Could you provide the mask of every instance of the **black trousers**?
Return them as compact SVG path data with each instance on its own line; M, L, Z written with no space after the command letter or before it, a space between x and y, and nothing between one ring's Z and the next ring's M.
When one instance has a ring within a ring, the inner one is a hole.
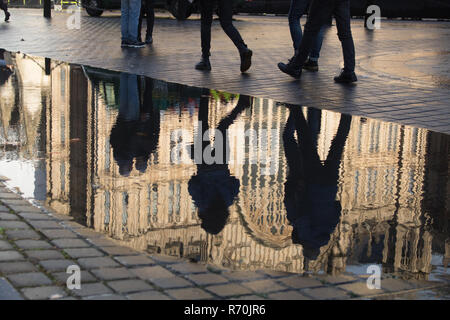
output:
M301 66L304 64L310 52L320 28L327 23L330 16L332 15L335 17L339 40L341 41L344 59L344 69L348 72L353 72L355 68L355 49L351 31L350 16L350 0L312 0L307 21L305 26L303 38L297 54L295 62Z
M232 19L233 9L231 0L200 0L201 10L201 35L202 55L207 58L210 54L211 40L211 27L213 19L213 14L214 4L218 2L218 13L221 26L224 31L233 42L240 52L247 47L237 29L232 25Z
M141 34L142 22L144 14L146 15L147 27L147 28L146 32L148 36L152 36L154 25L155 14L154 9L154 0L142 0L141 10L139 19L138 28L138 39L142 38L141 37Z
M7 2L6 4L5 0L0 0L0 9L4 11L5 13L8 11Z

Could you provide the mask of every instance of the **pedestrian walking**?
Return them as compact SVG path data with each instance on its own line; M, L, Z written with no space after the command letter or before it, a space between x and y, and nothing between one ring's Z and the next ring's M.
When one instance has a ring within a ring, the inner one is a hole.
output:
M145 43L150 45L153 41L153 37L152 36L153 32L155 15L154 8L154 0L142 0L141 4L141 8L138 27L138 41L142 43L141 31L142 25L142 21L145 14L147 23L146 30Z
M301 77L302 68L306 61L316 38L321 28L328 20L331 15L335 16L339 39L341 42L344 59L344 67L339 75L334 78L335 81L341 83L351 83L357 81L355 73L355 50L351 30L350 19L350 0L312 0L311 3L302 41L297 52L294 56L287 64L281 62L277 65L281 71L288 74L297 79Z
M121 0L121 27L122 41L121 46L123 47L140 48L145 46L145 43L138 41L138 30L139 18L141 7L141 0Z
M7 22L8 22L10 17L10 13L8 11L8 7L6 2L5 1L7 0L0 0L0 9L4 11L5 17L4 21Z
M293 41L294 51L295 52L299 49L303 36L300 19L308 10L311 0L291 0L290 8L288 15L289 27L292 40ZM310 53L308 59L303 66L303 70L304 69L311 71L318 71L318 62L322 45L324 34L328 26L325 23L320 29L318 34L314 42Z
M211 70L211 66L209 58L210 57L211 35L211 27L213 19L213 9L215 4L218 3L218 11L221 27L237 48L240 54L241 64L240 68L241 72L245 72L250 68L251 64L252 51L248 48L237 29L232 25L232 16L233 10L232 5L232 1L228 0L200 0L201 18L201 35L202 57L201 61L194 67L198 70L204 70L208 71Z

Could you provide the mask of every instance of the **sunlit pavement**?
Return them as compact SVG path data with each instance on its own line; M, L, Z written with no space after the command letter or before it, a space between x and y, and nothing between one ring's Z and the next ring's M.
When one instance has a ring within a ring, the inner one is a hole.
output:
M200 57L200 24L197 15L187 21L179 22L170 18L168 14L161 13L155 23L154 44L144 49L120 49L120 17L117 12L105 13L101 18L92 18L81 12L80 29L69 29L75 27L69 13L54 12L51 20L43 19L41 10L25 9L12 9L11 23L0 23L0 46L8 50L49 57L68 62L85 64L108 69L146 75L157 79L184 84L273 99L277 101L297 104L426 128L437 132L450 133L449 89L450 85L450 22L382 20L380 30L370 31L364 29L362 20L354 20L352 26L356 48L358 84L353 86L342 86L333 82L333 76L338 73L342 62L342 53L334 26L326 32L318 74L304 72L301 81L294 81L276 68L279 61L287 61L293 53L286 17L237 15L235 23L250 48L254 51L253 65L247 74L241 75L239 71L239 54L216 22L213 28L212 55L213 72L205 73L194 70L194 66Z
M82 32L68 30L65 26L68 15L55 13L51 23L45 21L37 10L14 10L11 24L0 24L1 47L11 50L112 69L139 73L170 81L267 97L282 101L296 103L428 128L432 130L449 133L448 106L448 41L441 41L449 34L448 23L425 22L426 28L419 22L388 22L392 29L381 30L368 36L356 20L354 31L358 51L366 55L359 58L358 74L361 81L355 86L343 87L332 83L332 76L337 71L340 51L336 37L329 31L323 53L320 73L311 75L307 73L301 83L294 82L279 74L275 64L281 56L284 61L290 54L290 44L284 17L239 17L237 24L255 54L255 65L247 77L240 75L237 55L219 29L213 45L213 71L207 76L192 69L198 58L198 21L178 22L166 19L157 19L154 47L139 51L121 50L118 42L119 28L117 15L101 18L82 17ZM274 271L238 272L165 256L143 254L123 246L118 242L72 221L70 217L37 208L0 183L0 299L224 299L448 299L448 271L442 268L440 279L408 280L382 278L381 289L369 289L366 284L367 274L347 273L338 276L318 275L300 275ZM80 290L66 288L67 266L78 265L82 268ZM377 53L370 57L369 37L379 38ZM412 29L418 30L413 39L406 36Z

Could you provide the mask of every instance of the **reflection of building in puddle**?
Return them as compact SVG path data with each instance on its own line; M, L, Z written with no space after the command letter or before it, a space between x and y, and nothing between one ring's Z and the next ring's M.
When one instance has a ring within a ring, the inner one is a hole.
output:
M46 148L42 133L45 129L45 111L50 102L50 77L45 74L45 59L29 57L23 54L13 54L5 52L5 60L12 66L14 71L0 87L0 159L2 163L0 170L0 174L10 177L12 183L22 192L25 197L33 197L39 199L45 199L45 174L44 161L38 158Z
M29 159L39 151L39 125L41 121L43 106L49 103L50 91L50 77L45 74L45 61L41 58L31 58L23 54L15 54L5 53L6 58L14 67L15 72L9 77L5 84L0 87L1 99L0 119L2 128L0 131L0 140L2 146L12 148L20 146L20 152L23 157Z
M292 228L287 220L284 205L284 184L288 172L283 150L281 135L288 116L287 109L274 106L271 101L256 99L253 108L244 112L231 126L230 130L275 129L278 134L273 144L270 137L257 137L258 148L250 148L238 139L231 139L231 158L238 160L230 164L230 173L240 180L240 191L235 202L230 208L229 222L218 235L208 235L200 226L200 221L188 190L188 182L197 169L195 163L171 164L171 151L174 145L170 134L178 128L194 132L196 126L198 97L194 92L184 105L162 108L158 150L151 155L146 173L133 170L128 178L120 176L110 143L110 134L118 114L118 89L110 82L95 84L87 80L80 67L61 64L53 69L51 82L52 92L52 108L46 111L47 153L47 204L58 211L69 213L90 226L134 248L210 262L236 269L271 269L303 273L305 267L301 246L292 244L291 237ZM341 164L337 198L342 204L342 214L339 223L317 259L308 263L309 270L325 270L330 273L338 273L345 270L346 265L356 263L382 263L386 271L426 275L430 272L432 240L441 245L443 254L445 239L432 236L429 227L430 217L443 222L440 231L445 235L448 230L448 137L413 128L354 117ZM340 118L339 114L323 111L318 146L321 159L325 159ZM228 103L210 100L210 127L214 126L237 104L235 99ZM260 162L269 153L276 154L277 166L276 175L261 175L264 167ZM177 95L172 89L165 93L174 101ZM256 164L250 164L248 159L257 159ZM160 90L155 96L162 101Z

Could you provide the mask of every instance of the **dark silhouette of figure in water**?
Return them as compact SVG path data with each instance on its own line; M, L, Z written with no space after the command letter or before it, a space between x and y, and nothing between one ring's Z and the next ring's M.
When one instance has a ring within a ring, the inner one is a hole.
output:
M153 85L153 80L149 78L145 78L145 87L142 104L140 101L139 88L141 84L136 75L121 74L120 103L119 114L115 124L111 131L110 142L113 149L113 155L115 160L119 167L119 173L123 176L129 176L133 167L133 160L135 159L135 168L142 173L146 171L150 156L156 149L159 141L160 123L160 116L159 109L154 108L152 97Z
M285 187L285 205L287 212L287 217L293 227L292 236L293 243L301 244L303 248L303 253L306 258L314 260L318 257L321 247L327 244L339 221L341 213L341 203L335 200L338 188L338 178L341 159L351 123L351 117L347 115L342 115L336 135L333 140L326 160L322 163L317 151L317 138L320 131L321 111L316 109L308 109L308 123L299 107L290 107L290 114L283 133L283 143L289 171ZM294 136L295 131L297 135L297 141Z
M194 151L195 155L191 154L197 165L197 174L192 177L188 184L188 190L198 210L199 217L202 221L201 227L207 232L211 234L217 234L225 227L229 214L229 206L233 205L234 200L239 192L240 184L239 180L235 177L231 175L228 165L229 144L228 143L227 130L239 115L241 113L251 105L250 97L241 95L236 107L224 118L220 122L217 128L214 147L209 140L203 141L204 134L209 130L208 118L209 92L205 90L200 100L199 115L199 126L202 129L197 132L196 140L197 146L201 145L201 152ZM208 163L203 156L205 150L210 150L211 156L215 159L214 163ZM217 134L220 134L223 139L218 139Z

